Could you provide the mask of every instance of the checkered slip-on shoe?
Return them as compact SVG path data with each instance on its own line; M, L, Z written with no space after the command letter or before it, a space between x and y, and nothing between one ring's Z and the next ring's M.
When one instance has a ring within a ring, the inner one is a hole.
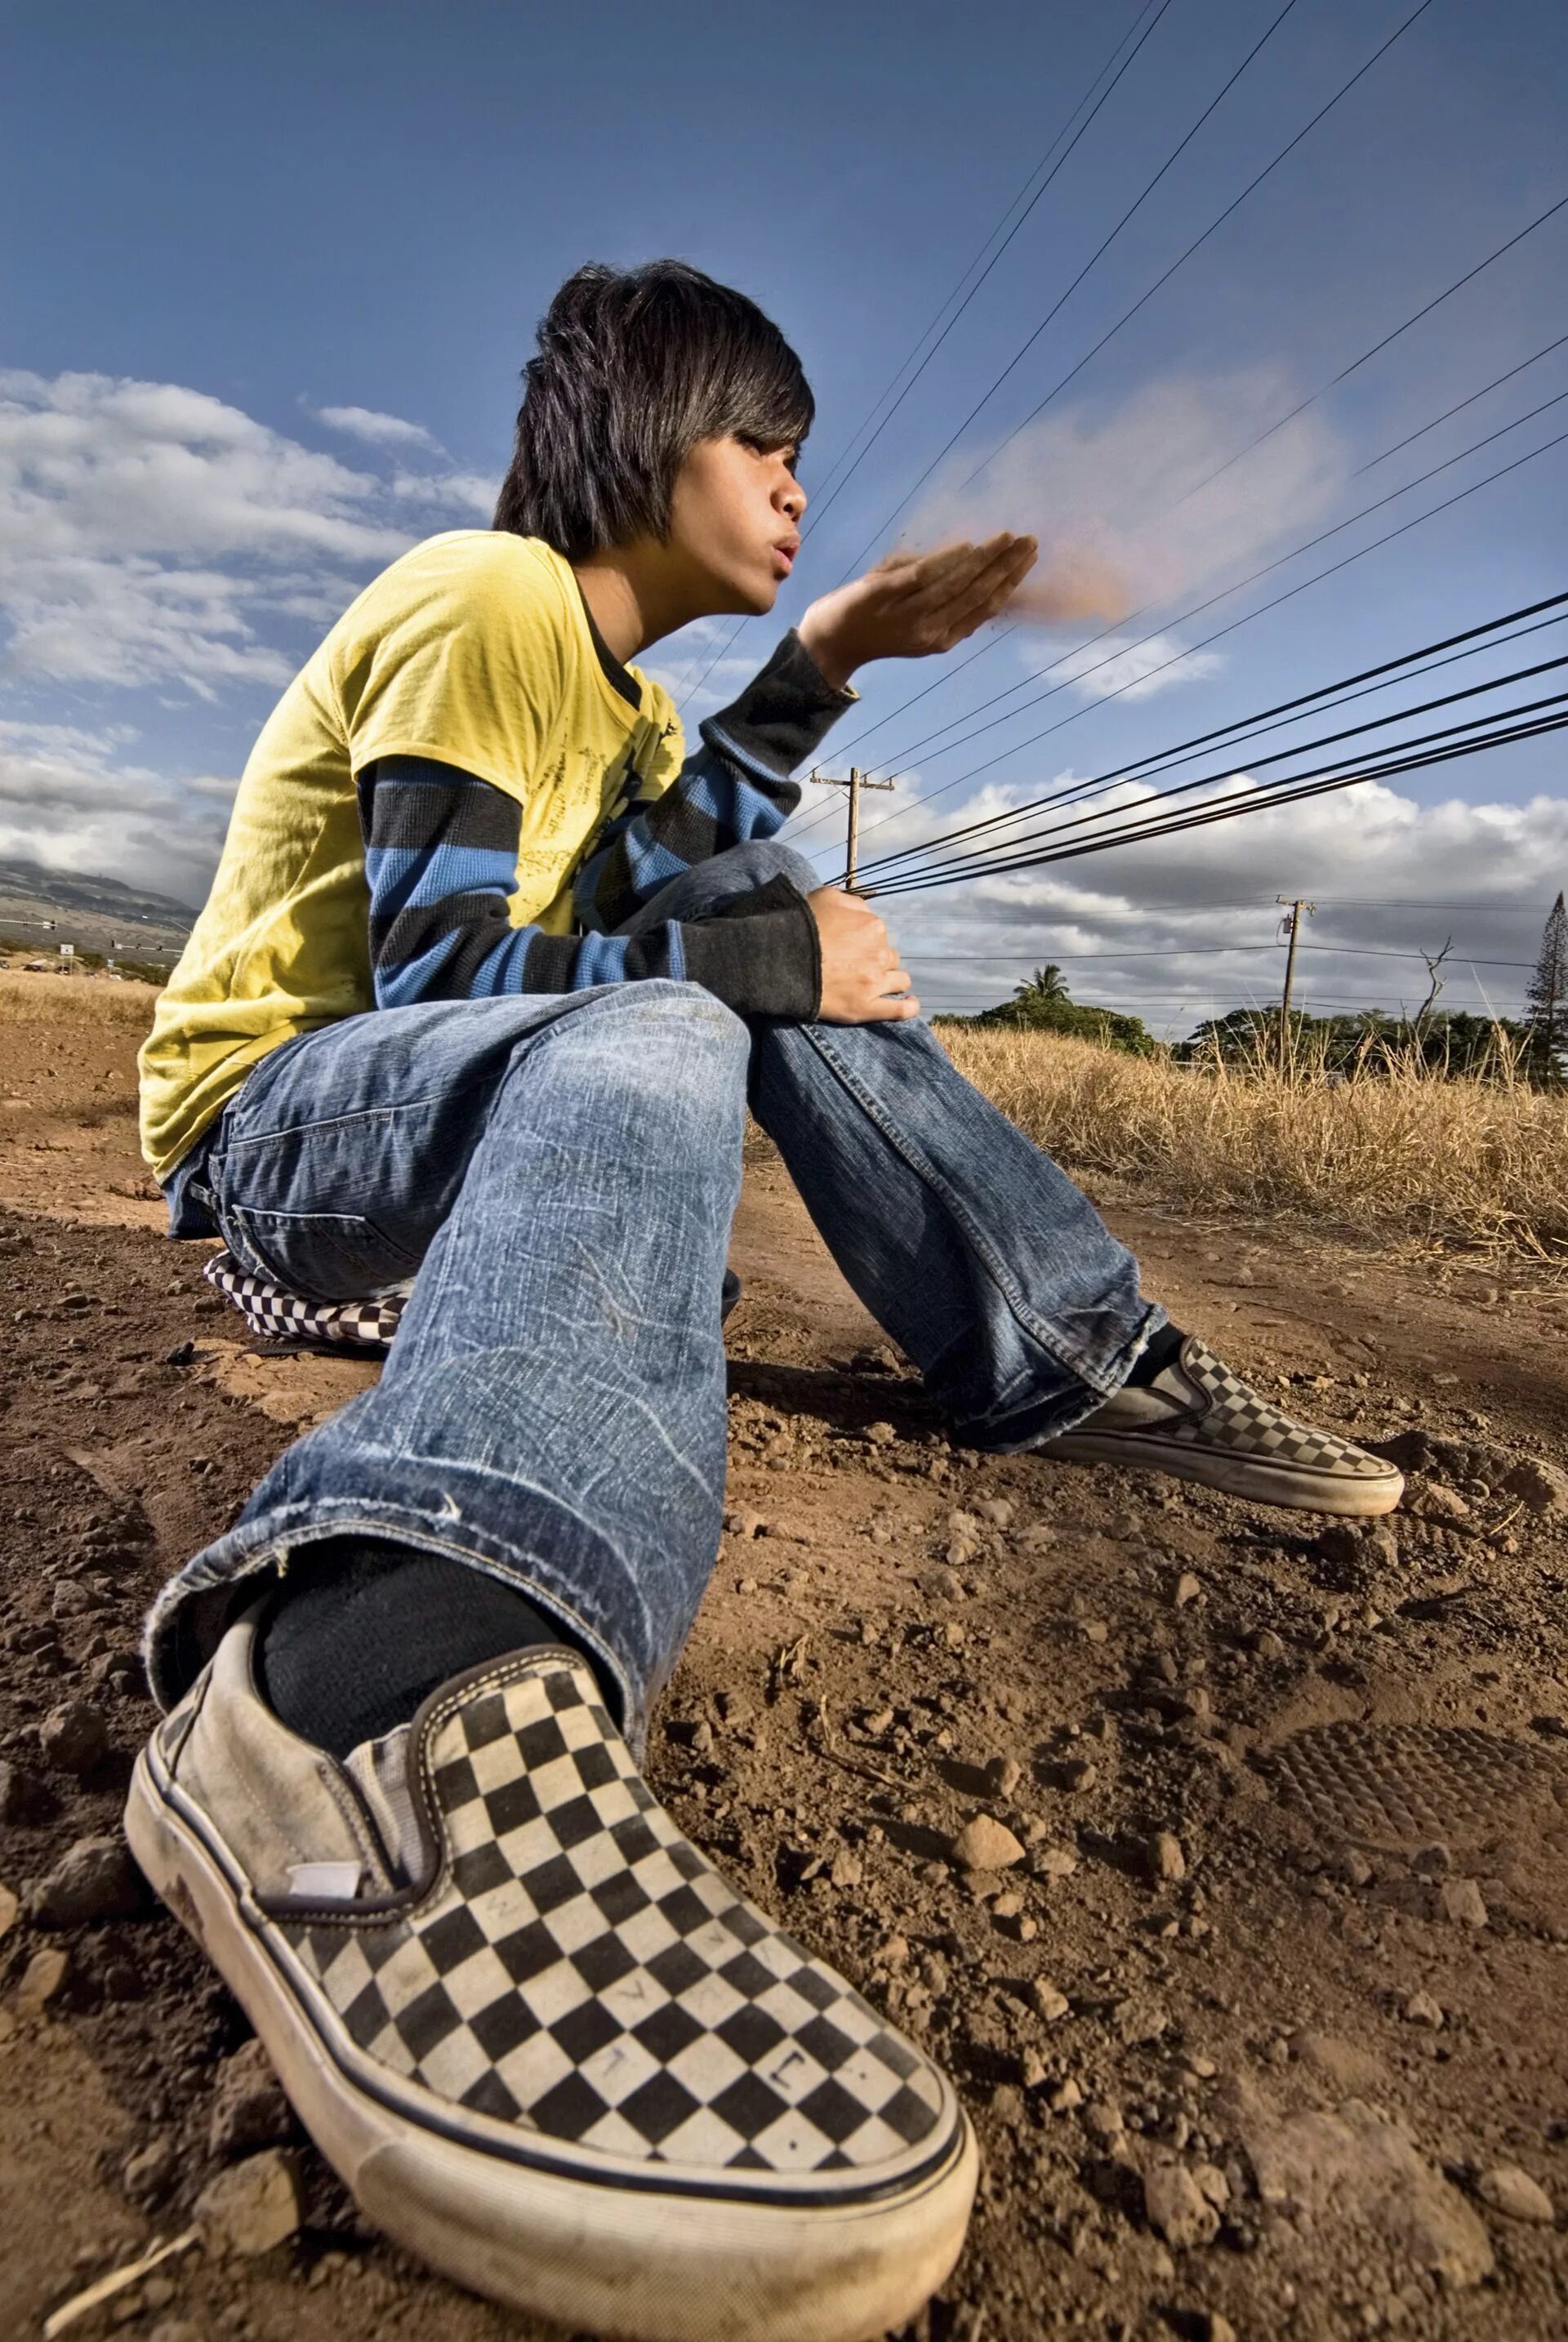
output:
M862 2342L911 2318L950 2270L963 2243L978 2172L974 2137L949 2080L835 1974L725 1882L654 1798L606 1713L591 1671L560 1646L534 1646L450 1681L411 1724L338 1763L288 1731L257 1696L252 1673L255 1614L230 1629L205 1676L157 1729L136 1766L125 1822L135 1856L159 1894L195 1934L246 2009L305 2125L375 2225L464 2285L575 2330L660 2342Z
M1365 1516L1383 1514L1396 1506L1403 1488L1403 1475L1388 1462L1336 1436L1302 1424L1255 1392L1194 1336L1185 1341L1177 1357L1148 1386L1124 1386L1074 1431L1042 1444L1038 1453L1156 1469L1202 1482L1253 1501L1340 1516Z

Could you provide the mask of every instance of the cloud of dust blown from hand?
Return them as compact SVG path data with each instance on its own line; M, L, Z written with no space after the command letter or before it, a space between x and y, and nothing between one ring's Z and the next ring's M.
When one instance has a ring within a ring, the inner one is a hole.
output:
M1028 425L973 480L974 449L968 451L915 510L904 541L916 546L987 536L1003 528L1034 534L1041 543L1039 564L1008 607L1008 617L1048 628L1089 619L1113 625L1136 610L1153 610L1246 573L1334 506L1347 479L1347 459L1326 418L1312 413L1296 417L1241 461L1209 479L1290 405L1291 392L1276 374L1260 371L1234 375L1174 380L1151 385L1110 412L1080 407Z

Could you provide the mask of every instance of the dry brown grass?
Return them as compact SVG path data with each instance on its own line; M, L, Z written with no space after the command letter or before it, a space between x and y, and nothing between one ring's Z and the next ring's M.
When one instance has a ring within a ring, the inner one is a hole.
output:
M0 1025L26 1022L58 1024L83 1022L134 1027L140 1033L149 1028L159 987L130 979L119 982L80 976L65 978L52 975L30 975L13 970L0 970Z
M1310 1215L1367 1229L1535 1255L1568 1256L1568 1096L1530 1090L1507 1076L1496 1082L1439 1079L1412 1068L1331 1086L1310 1068L1287 1076L1267 1066L1184 1071L1074 1039L944 1026L941 1037L961 1070L1032 1137L1074 1172L1110 1174L1141 1183L1160 1198L1186 1206Z

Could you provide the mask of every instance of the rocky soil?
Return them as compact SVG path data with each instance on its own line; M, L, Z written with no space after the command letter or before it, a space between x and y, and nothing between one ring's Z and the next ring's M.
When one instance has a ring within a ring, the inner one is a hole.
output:
M1043 2334L1263 2341L1375 2335L1521 2342L1568 2333L1568 1293L1546 1268L1503 1270L1101 1197L1174 1315L1300 1412L1393 1449L1411 1475L1406 1506L1365 1532L1248 1506L1151 1476L957 1451L830 1265L775 1161L759 1147L734 1243L746 1295L732 1321L731 1504L713 1587L655 1730L654 1783L700 1844L949 2065L977 2121L985 2176L967 2254L908 2342L1029 2342ZM66 2329L184 2342L479 2342L531 2329L434 2280L375 2238L293 2124L240 2012L173 1921L148 1908L116 1835L129 1762L153 1719L135 1648L140 1615L160 1579L224 1526L288 1438L362 1386L373 1367L255 1344L198 1275L205 1246L169 1245L135 1154L125 1033L15 1026L0 1136L0 2333L25 2336L100 2277L149 2264Z

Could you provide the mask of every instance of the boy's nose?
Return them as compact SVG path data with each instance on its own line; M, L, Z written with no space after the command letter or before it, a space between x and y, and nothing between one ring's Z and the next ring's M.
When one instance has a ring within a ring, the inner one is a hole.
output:
M804 490L793 475L789 475L781 493L774 498L780 508L794 525L798 525L806 508L807 499Z

